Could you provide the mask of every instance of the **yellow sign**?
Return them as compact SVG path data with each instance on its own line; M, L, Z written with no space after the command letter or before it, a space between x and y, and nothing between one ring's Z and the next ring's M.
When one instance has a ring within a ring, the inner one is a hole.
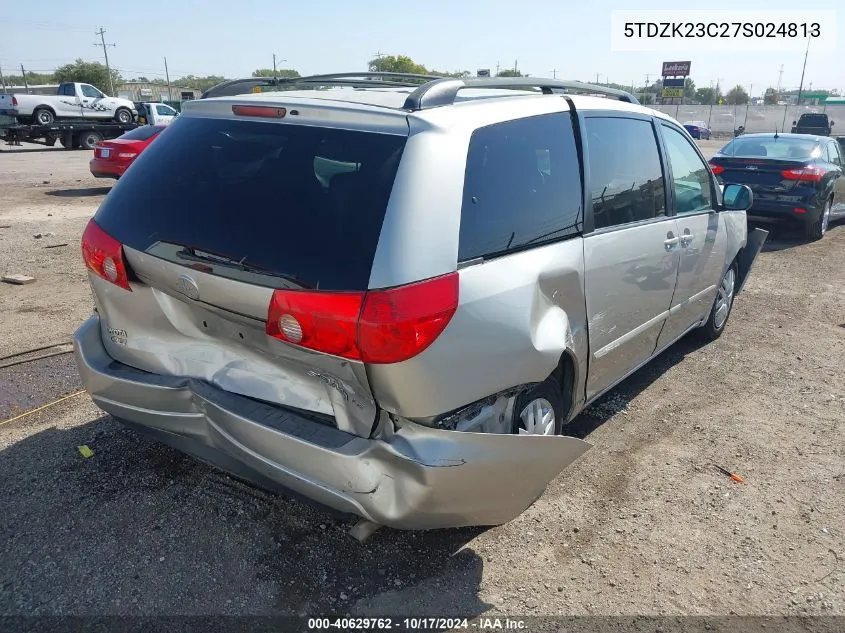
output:
M258 86L255 86L252 90L253 93L260 93L262 92L262 88L259 84Z
M665 98L682 98L684 95L684 88L662 88L662 96Z

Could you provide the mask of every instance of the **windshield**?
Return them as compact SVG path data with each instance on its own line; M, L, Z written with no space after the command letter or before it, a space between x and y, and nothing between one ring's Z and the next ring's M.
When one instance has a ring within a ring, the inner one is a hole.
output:
M800 116L799 122L800 124L809 125L820 126L825 127L827 124L827 115L823 114L805 114Z
M266 281L252 280L259 285L274 286L280 277L294 280L301 286L326 290L366 290L388 201L406 137L393 135L288 124L179 116L139 158L114 187L96 214L95 220L108 233L131 248L184 264L187 257L231 262L231 266L220 267L220 274L243 280L245 270L266 274Z
M144 125L129 131L119 137L120 140L131 140L144 141L154 136L164 129L164 126L160 126Z
M821 153L817 140L786 137L767 137L763 138L747 137L741 137L732 141L721 150L720 154L725 156L744 157L763 157L794 160L806 160L819 157Z

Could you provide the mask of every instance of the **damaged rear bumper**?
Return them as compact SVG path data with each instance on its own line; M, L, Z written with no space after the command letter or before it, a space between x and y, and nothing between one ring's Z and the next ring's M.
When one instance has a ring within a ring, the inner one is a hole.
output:
M573 437L539 437L444 431L408 422L385 439L366 439L304 418L296 414L224 391L199 380L143 372L117 362L108 355L102 343L98 316L94 315L74 334L74 347L82 381L95 403L113 416L145 428L157 438L232 473L257 482L271 482L338 511L355 514L376 523L402 529L418 529L501 524L517 516L536 500L553 478L590 448L589 444Z

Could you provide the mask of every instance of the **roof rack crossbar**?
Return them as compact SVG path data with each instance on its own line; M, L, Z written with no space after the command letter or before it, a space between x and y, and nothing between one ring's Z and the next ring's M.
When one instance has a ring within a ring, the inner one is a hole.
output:
M220 83L207 90L201 95L201 99L224 96L233 96L251 92L254 88L262 86L275 86L318 85L355 86L365 87L377 85L388 87L417 87L424 83L442 79L440 76L406 73L378 72L348 72L316 75L300 77L253 77L228 80Z
M633 95L624 91L588 83L564 80L523 77L503 78L460 79L440 78L422 85L406 98L404 109L414 111L454 104L459 91L466 89L513 89L538 90L544 94L579 91L603 95L634 104L640 103Z

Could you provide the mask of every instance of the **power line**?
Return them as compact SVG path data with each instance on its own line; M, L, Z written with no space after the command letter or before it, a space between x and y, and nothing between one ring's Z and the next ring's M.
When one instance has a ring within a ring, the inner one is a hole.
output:
M110 95L114 96L115 92L114 91L112 74L110 69L107 51L107 46L116 47L116 44L112 43L106 44L104 37L105 32L101 26L99 32L95 32L95 35L99 35L101 40L99 44L95 43L94 46L101 46L104 52L106 68L108 75L110 91Z

